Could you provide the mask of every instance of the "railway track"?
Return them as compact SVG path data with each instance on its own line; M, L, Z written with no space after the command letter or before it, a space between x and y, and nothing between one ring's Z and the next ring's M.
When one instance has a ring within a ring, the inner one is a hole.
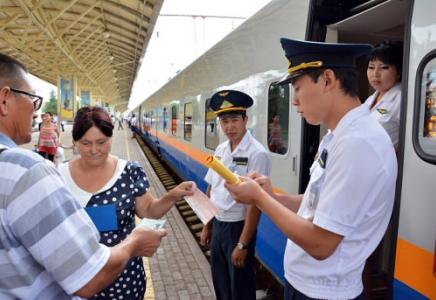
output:
M152 167L161 181L167 191L169 191L183 181L179 176L164 163L154 149L150 148L142 138L137 138L137 140ZM256 259L255 269L257 290L259 291L263 291L257 299L266 300L276 300L283 299L283 287L260 262ZM208 249L201 245L200 240L201 232L203 228L203 224L185 200L181 200L176 203L176 206L181 215L208 261L210 257L209 249Z
M167 191L171 190L173 188L183 181L180 178L166 166L155 152L150 148L147 145L142 139L138 139L138 143L139 143L151 165ZM200 235L203 228L203 224L185 200L181 200L176 203L176 206L182 217L185 222L198 243L207 259L209 260L209 251L203 247L200 243Z

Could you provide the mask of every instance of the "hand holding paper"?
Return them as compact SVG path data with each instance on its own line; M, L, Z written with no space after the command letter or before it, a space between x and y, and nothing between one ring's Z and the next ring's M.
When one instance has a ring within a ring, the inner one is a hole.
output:
M193 195L184 197L186 201L191 207L202 222L203 224L207 224L215 215L218 211L218 207L200 190L196 188Z
M216 172L227 181L233 184L237 184L241 183L241 181L237 175L233 173L220 161L214 156L209 154L206 158L206 165L210 168L214 170Z

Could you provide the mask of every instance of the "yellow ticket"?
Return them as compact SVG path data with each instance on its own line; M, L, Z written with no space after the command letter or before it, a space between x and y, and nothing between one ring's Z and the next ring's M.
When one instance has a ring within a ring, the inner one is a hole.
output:
M240 183L241 181L237 175L233 173L219 160L214 156L209 154L206 158L206 165L210 168L214 170L216 172L227 181L231 183L236 184Z

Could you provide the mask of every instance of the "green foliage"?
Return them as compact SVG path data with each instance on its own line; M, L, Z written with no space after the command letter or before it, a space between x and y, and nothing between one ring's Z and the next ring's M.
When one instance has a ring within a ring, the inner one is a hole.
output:
M43 109L42 107L42 112L51 112L51 113L59 115L58 108L58 100L56 97L55 92L53 89L50 93L50 97L48 100L44 100Z

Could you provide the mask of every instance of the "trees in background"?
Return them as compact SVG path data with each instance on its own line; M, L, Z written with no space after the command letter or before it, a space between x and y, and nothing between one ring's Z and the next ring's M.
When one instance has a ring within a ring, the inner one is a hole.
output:
M59 115L58 108L58 100L56 97L55 91L53 89L50 93L50 97L48 100L44 100L42 111L43 112L50 112L56 115Z

